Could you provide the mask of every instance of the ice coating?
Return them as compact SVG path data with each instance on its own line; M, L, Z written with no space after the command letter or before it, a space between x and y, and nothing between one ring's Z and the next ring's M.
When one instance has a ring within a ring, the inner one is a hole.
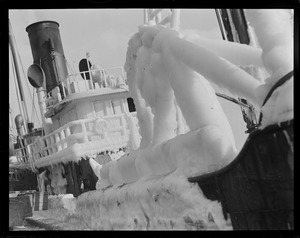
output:
M141 136L140 148L146 147L151 141L152 133L152 118L153 116L149 107L146 107L145 100L141 97L140 92L135 88L137 87L136 80L134 76L136 73L135 58L136 60L137 54L136 56L138 50L142 44L141 40L138 33L135 33L131 38L129 42L125 65L124 67L127 74L127 80L130 93L135 103L137 113L137 117L139 124L139 132Z
M114 186L108 189L92 191L82 194L77 198L67 195L62 196L60 199L50 199L50 205L55 202L60 208L47 213L48 217L52 216L63 221L72 219L79 229L108 230L209 230L232 230L230 219L226 220L224 217L221 204L216 201L209 201L196 184L192 184L187 181L185 177L179 174L174 173L164 177L158 177L151 179L141 179L134 183L122 187ZM44 215L46 211L38 211Z
M177 124L176 117L176 110L174 94L171 88L171 86L166 73L162 68L163 64L162 60L161 55L156 53L153 50L145 48L144 46L139 49L137 56L138 60L137 63L137 68L138 66L136 78L140 81L137 81L141 94L145 99L146 105L149 105L154 116L153 119L153 133L152 140L150 146L156 145L162 142L175 137L176 135ZM144 62L142 57L146 57L148 61Z
M213 39L209 39L202 37L198 34L193 32L187 32L184 37L184 39L197 45L201 47L205 47L207 49L211 51L215 54L227 60L236 65L243 66L255 65L261 67L263 67L262 57L261 59L262 52L261 48L251 46L234 42Z
M234 95L247 99L255 105L259 105L260 103L255 94L256 89L261 83L243 70L223 58L219 57L211 51L203 47L200 47L192 43L178 37L171 38L173 40L165 40L170 38L165 36L168 32L166 31L161 34L160 39L158 35L157 44L159 49L161 45L169 45L169 47L163 46L165 51L169 48L174 57L179 60L188 67L189 67L203 76L208 80L210 80L221 88L225 88Z
M218 164L218 160L222 161L220 164L221 168L235 157L236 153L232 131L217 99L214 91L207 81L199 74L174 57L168 44L172 45L176 39L181 39L182 35L176 31L166 29L162 27L154 27L144 26L140 28L139 34L142 44L137 52L136 65L136 89L145 100L147 106L149 105L154 116L153 121L153 132L152 143L146 148L140 148L135 159L135 166L138 173L139 177L164 174L176 169L182 169L186 175L198 172L203 173ZM190 132L183 137L177 138L178 132L183 133L189 130L196 130L196 132ZM214 150L209 148L214 144L218 144L220 149ZM130 51L130 46L132 40L129 44L128 51ZM187 156L188 151L193 155ZM203 140L209 140L208 144ZM133 59L130 64L134 65ZM190 143L184 143L185 140Z
M100 170L102 167L102 165L98 163L92 158L90 158L89 161L89 163L95 174L98 178L99 181L101 179Z
M172 47L176 48L174 44L178 39L188 43L179 32L161 27L143 26L129 41L125 67L129 84L129 89L135 101L137 98L137 117L148 120L153 129L146 131L141 128L146 125L140 122L140 132L142 129L141 140L148 142L141 144L139 148L128 155L122 157L119 161L106 164L100 171L102 179L111 184L119 184L132 182L142 177L161 175L179 169L187 176L197 175L223 167L235 158L237 153L232 130L211 86L205 78L186 64L180 57L174 56ZM154 117L146 117L141 111L149 107ZM254 84L258 84L257 80L251 79Z
M282 77L293 69L293 31L288 10L282 9L254 9L256 10L246 9L246 14L255 31L259 43L263 51L262 56L263 64L270 74L270 78L266 79L265 84L259 87L257 91L257 96L260 100L264 100L267 94L275 83ZM260 129L269 125L279 123L293 118L293 76L290 80L276 90L272 95L272 96L261 110L263 115Z
M124 114L128 124L129 131L131 132L129 136L129 144L130 150L135 150L139 147L140 143L140 135L138 129L138 123L133 117L131 113L129 113L125 112Z
M246 13L251 25L253 26L257 36L259 44L263 50L262 58L264 65L271 75L279 70L283 70L282 75L278 75L278 77L282 77L285 74L293 69L293 39L292 26L290 22L290 16L287 10L279 9L254 9L256 10L247 9Z

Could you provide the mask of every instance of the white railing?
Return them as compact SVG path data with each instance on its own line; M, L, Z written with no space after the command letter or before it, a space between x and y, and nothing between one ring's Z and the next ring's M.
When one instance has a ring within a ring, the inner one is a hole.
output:
M27 146L26 145L22 145L21 148L15 149L15 153L17 160L19 164L26 164L28 161L28 155L29 150Z
M111 116L108 116L72 121L51 133L39 139L30 145L32 153L31 154L31 158L34 162L39 159L56 153L69 147L76 143L99 142L98 146L101 147L101 145L110 145L112 148L117 149L123 145L128 142L128 132L127 123L123 115L115 115Z
M117 88L121 87L126 84L125 74L123 68L124 67L110 67L112 68L98 69L92 69L88 71L79 72L74 74L70 74L66 79L61 82L62 86L62 92L59 87L56 87L47 93L47 107L54 105L61 101L63 98L62 94L66 97L82 92L86 92L92 90L96 90L104 88Z

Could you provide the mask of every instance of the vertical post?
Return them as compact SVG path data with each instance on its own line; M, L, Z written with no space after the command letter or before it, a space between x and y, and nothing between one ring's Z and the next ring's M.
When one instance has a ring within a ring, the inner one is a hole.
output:
M104 116L107 116L108 114L107 107L107 103L105 100L103 104L104 108Z
M161 11L157 13L155 17L156 24L159 24L157 23L161 22Z
M70 86L71 82L71 77L67 77L67 81L66 79L67 85L68 93L70 96L73 92L71 90L71 84ZM75 83L76 79L73 83L74 89L74 94L76 92L75 89ZM76 77L77 79L77 76Z
M180 19L180 10L178 9L172 9L171 24L171 28L173 28L177 30L179 29Z
M67 78L66 80L62 81L62 83L61 83L64 97L66 97L67 96L65 90L65 82L67 82Z
M76 61L73 61L75 73L76 74L72 76L72 78L74 89L74 93L76 93L76 84L78 89L79 88L78 83L78 77L79 73L77 73L75 62ZM71 77L68 79L70 79L68 83L69 83L69 88L71 88L70 83L71 85ZM75 77L75 81L74 79Z
M71 132L69 127L68 126L65 130L67 131L65 133L66 137L67 137L71 135Z
M53 133L51 136L50 134L50 138L52 153L58 152L57 151L55 144L55 139Z
M152 17L152 15L153 9L148 9L148 25L154 25L155 23L154 17Z
M88 51L86 54L86 58L87 62L88 70L90 80L89 81L90 89L94 89L93 85L92 76L90 70L91 70L89 64L89 60L90 54Z
M144 9L144 23L145 25L148 21L148 16L147 13L148 15L147 9Z
M125 99L123 97L120 101L121 105L121 112L124 113L125 113L125 101L124 103Z
M93 117L96 118L96 113L95 104L93 101L92 106Z
M85 122L83 121L81 121L82 133L83 133L84 143L88 142L87 130L86 129Z
M104 69L102 70L105 84L105 87L108 87L108 83L107 83L105 70Z
M44 129L45 133L45 135L49 135L47 134L51 133L51 126L52 122L51 118L47 118L43 115L47 112L46 105L45 98L46 100L45 91L43 87L37 88L37 92L38 100L41 116Z
M59 87L57 85L58 90L57 94L58 102L62 101L61 91Z
M50 148L51 142L50 138L49 137L48 135L46 138L46 147L49 149L46 150L48 154L48 155L52 154L52 149Z
M63 150L62 149L62 147L60 143L59 145L60 139L59 132L56 132L54 136L55 136L55 142L57 145L57 151Z
M60 133L61 140L65 142L62 143L62 147L63 149L67 148L67 144L65 140L66 137L65 134L64 130L61 130Z
M40 152L38 153L38 157L40 158L45 156L46 154L46 150L44 149L45 145L45 140L40 137L39 140L38 138Z

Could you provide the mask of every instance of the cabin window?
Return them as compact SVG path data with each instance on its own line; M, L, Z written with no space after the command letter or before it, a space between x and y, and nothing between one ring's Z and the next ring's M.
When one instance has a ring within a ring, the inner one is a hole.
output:
M132 112L136 111L136 110L133 98L129 97L128 99L127 97L127 102L129 110L129 112Z

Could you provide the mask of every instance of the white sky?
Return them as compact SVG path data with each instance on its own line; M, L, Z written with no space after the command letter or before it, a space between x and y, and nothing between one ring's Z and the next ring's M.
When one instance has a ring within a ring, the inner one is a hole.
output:
M85 57L86 52L90 52L91 60L95 63L103 66L104 68L109 67L123 66L125 62L127 44L131 35L137 32L139 25L143 24L143 9L58 9L53 10L9 10L9 17L16 40L23 67L25 73L23 77L25 96L27 100L29 117L34 123L36 128L41 127L41 119L36 119L41 117L36 99L35 104L37 114L33 113L31 98L33 94L33 89L26 77L27 69L33 62L31 50L27 33L25 29L28 25L38 21L49 20L58 22L64 50L65 56L69 64L73 67L74 63L77 67L79 61ZM214 9L182 9L181 14L180 27L183 29L190 29L197 30L204 37L217 39L221 39L221 36ZM236 141L241 144L236 146L239 147L244 143L245 138L244 131L246 130L239 107L234 104L229 106L226 103L225 107L229 107L234 109L224 109L227 115L235 111L235 117L231 119L232 124L242 133ZM12 109L12 114L13 120L16 115L20 113L18 106L14 81L12 76L10 76L10 105Z

